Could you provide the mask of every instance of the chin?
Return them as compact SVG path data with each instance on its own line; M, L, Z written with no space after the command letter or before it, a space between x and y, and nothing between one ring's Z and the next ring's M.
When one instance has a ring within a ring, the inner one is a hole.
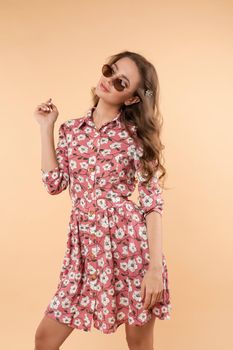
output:
M99 83L96 88L95 93L98 97L104 99L102 100L106 100L106 97L109 93L102 90L99 86Z
M99 98L101 94L101 91L99 87L99 86L98 84L95 88L95 93Z
M97 96L101 95L105 94L104 93L100 87L100 83L99 82L97 86L96 87L96 91L95 89L96 93L97 94L99 95Z

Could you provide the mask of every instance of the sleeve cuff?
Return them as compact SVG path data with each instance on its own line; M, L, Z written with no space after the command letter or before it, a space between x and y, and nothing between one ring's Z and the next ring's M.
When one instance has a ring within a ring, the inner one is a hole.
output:
M144 212L144 218L149 214L152 212L158 212L160 215L161 217L163 212L162 210L157 208L154 208L146 212Z
M41 171L42 179L45 180L48 178L52 178L51 177L55 180L57 177L58 179L59 173L59 166L54 167L53 169L45 171L41 169Z

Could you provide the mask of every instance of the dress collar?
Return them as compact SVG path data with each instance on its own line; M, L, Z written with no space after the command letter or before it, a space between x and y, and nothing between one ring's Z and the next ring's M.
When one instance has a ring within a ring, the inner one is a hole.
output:
M86 123L91 126L95 126L93 119L93 113L96 107L97 106L92 106L84 113L83 117L82 117L78 119L78 123L76 127L80 128L84 123ZM120 114L121 116L121 112L120 110L117 114L111 121L116 121L117 123L121 122L119 120Z

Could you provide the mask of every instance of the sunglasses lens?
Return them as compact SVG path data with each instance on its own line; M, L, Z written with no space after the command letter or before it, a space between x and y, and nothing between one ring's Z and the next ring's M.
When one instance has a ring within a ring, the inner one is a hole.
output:
M111 67L109 65L105 64L104 66L103 64L102 71L102 72L105 77L109 77L112 76L113 72Z
M120 83L122 83L122 80L118 78L116 79L115 79L113 83L116 90L121 91L125 90L124 89L124 86Z

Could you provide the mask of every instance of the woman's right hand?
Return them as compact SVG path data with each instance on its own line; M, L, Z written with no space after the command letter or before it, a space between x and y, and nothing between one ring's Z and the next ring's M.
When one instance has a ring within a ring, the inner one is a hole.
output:
M52 100L50 97L50 99L45 102L46 103L41 103L41 104L37 106L33 114L36 120L41 126L44 125L50 125L54 124L58 117L59 113L56 106L50 101Z

